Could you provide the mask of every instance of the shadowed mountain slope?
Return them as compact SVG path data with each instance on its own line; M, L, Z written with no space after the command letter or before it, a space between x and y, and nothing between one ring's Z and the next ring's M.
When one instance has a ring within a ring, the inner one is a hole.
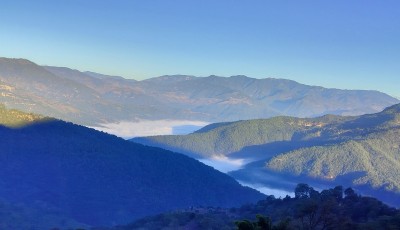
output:
M169 210L185 208L192 206L214 206L229 207L255 201L264 197L260 192L242 186L232 178L186 156L157 148L147 147L129 142L119 138L87 128L58 120L47 119L38 121L18 128L11 128L0 125L0 135L2 139L0 143L0 199L13 203L22 204L26 207L44 206L64 216L82 223L94 226L118 224L126 222L136 218Z

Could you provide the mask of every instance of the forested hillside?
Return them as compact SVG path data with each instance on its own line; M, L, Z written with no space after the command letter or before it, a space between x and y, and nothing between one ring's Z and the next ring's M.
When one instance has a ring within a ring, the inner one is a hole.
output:
M361 196L357 194L350 188L344 189L340 186L318 192L306 184L298 184L295 190L295 197L276 198L271 196L254 204L245 205L238 208L225 209L221 208L201 207L185 210L178 212L172 212L142 219L128 225L111 228L113 230L128 230L139 229L156 230L160 229L165 230L203 229L218 230L228 230L232 229L247 230L256 230L260 229L269 230L290 230L294 229L311 230L323 229L352 230L360 229L364 230L385 229L400 229L400 211L384 204L380 201L374 198Z
M224 155L228 156L241 151L245 152L247 147L270 144L277 144L280 142L285 142L285 145L291 145L290 141L296 141L296 134L306 132L329 124L333 124L352 119L351 117L342 117L331 115L327 115L322 117L314 118L275 117L268 119L248 120L225 123L217 123L209 125L191 134L185 135L171 135L133 138L131 141L152 146L156 146L193 155L197 157L211 157L214 155ZM247 151L250 157L255 153L252 151Z
M214 156L219 154L233 157L256 160L238 171L231 173L236 179L250 183L268 183L268 178L274 174L289 181L288 175L295 184L301 178L313 181L321 181L325 184L339 183L360 189L367 194L374 195L385 201L394 205L400 205L400 180L398 176L400 169L400 105L394 105L378 113L349 117L344 117L329 115L317 118L307 119L284 117L279 117L263 120L254 120L215 124L206 127L192 134L179 136L161 136L138 138L132 140L149 145L160 146L196 156L200 158ZM251 177L257 173L258 177Z
M258 200L264 197L260 192L242 186L232 178L186 156L157 148L147 147L129 142L119 138L84 127L58 120L51 119L39 122L33 122L17 128L0 126L0 186L0 199L11 204L17 204L33 212L40 212L43 208L59 218L63 217L86 225L103 226L126 223L140 217L165 211L202 205L228 207ZM33 227L43 226L47 222L39 218L37 223L32 223ZM8 217L0 221L6 224L11 224ZM37 214L24 212L31 219ZM45 225L49 228L53 226L54 221L47 221L50 225Z

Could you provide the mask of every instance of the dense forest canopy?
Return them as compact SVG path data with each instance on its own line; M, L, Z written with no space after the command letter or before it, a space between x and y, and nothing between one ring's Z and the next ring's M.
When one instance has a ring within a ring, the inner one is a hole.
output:
M231 177L184 155L153 147L148 147L130 142L120 138L85 127L54 119L46 119L30 122L19 128L12 128L0 125L0 203L14 214L0 215L0 222L9 229L43 228L48 229L55 226L66 228L77 226L109 226L126 223L138 218L170 210L186 208L192 206L205 205L227 207L236 206L261 199L266 196L257 191L243 186ZM7 114L21 114L24 119L36 116L12 110L3 110ZM11 221L14 215L16 221ZM35 218L40 215L44 218Z
M400 229L400 210L387 206L377 199L370 197L365 197L355 193L352 188L344 188L340 186L320 191L317 191L307 184L302 183L297 185L294 192L296 197L275 198L274 196L270 196L254 204L247 204L240 207L227 209L207 207L198 207L188 210L166 213L155 216L142 219L128 225L108 229L112 230L122 230L145 229L154 230L158 229L169 230L176 229L180 230L191 229L230 230L230 229L247 230L290 230L294 229L309 230L335 230L396 229Z

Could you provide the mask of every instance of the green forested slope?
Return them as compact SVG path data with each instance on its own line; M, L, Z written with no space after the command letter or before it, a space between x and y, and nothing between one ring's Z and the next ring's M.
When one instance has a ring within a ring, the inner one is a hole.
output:
M230 156L238 156L237 153L247 153L240 156L260 160L249 164L239 171L230 173L238 180L245 181L255 174L266 175L254 178L259 178L248 183L264 183L273 172L284 177L291 176L294 183L299 182L298 180L322 181L326 184L340 183L349 186L354 186L367 194L375 195L386 202L396 205L400 205L400 105L394 105L378 113L352 117L325 116L320 118L306 119L283 117L277 117L272 119L243 121L223 124L214 124L190 135L182 136L161 136L137 139L145 144L152 144L179 150L185 153L195 153L204 156L212 156L216 154L224 154Z
M367 184L375 188L381 188L398 193L400 193L400 128L394 128L381 132L374 133L358 140L350 140L339 144L324 146L318 146L296 150L277 156L267 162L266 168L295 175L305 175L318 178L333 180L338 177L348 175L359 171L361 175L352 179L352 184L357 185Z
M281 142L287 145L291 145L295 144L299 147L314 145L325 143L337 143L350 140L361 139L367 135L400 126L400 117L399 104L386 109L380 113L351 117L345 117L330 115L314 118L275 117L268 119L247 120L227 123L217 123L209 125L198 131L187 135L172 135L134 138L132 141L152 146L156 146L189 154L193 154L198 157L209 157L215 155L228 155L239 152L248 147L266 145L265 152L268 152L268 147L272 146Z
M175 135L159 136L135 138L131 141L148 145L155 146L190 154L194 154L201 157L209 157L215 155L228 155L241 150L246 147L284 141L291 141L296 133L314 129L329 124L334 123L351 118L329 115L318 118L307 119L288 117L277 117L268 119L248 120L228 123L214 124L205 127L194 133L186 135Z

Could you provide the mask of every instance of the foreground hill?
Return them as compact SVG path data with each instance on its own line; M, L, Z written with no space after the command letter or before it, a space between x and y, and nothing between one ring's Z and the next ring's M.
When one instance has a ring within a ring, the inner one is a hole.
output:
M325 116L317 118L307 119L280 117L264 120L243 121L210 125L192 134L181 136L161 136L132 139L134 141L176 150L199 157L211 157L220 154L230 157L248 158L255 162L248 164L245 168L231 174L237 179L251 183L273 184L273 186L284 186L271 182L272 178L280 175L280 180L298 182L307 180L330 185L338 183L348 186L353 186L367 194L374 195L387 202L396 205L400 205L400 113L400 104L389 107L379 113L351 117Z
M298 184L295 189L296 197L292 198L288 197L276 199L275 197L271 196L254 204L246 205L239 208L224 209L220 208L196 208L188 210L166 213L155 216L144 218L128 225L111 228L113 230L131 230L136 229L159 230L161 229L166 230L174 229L178 230L191 229L230 230L230 229L249 230L265 229L270 230L313 229L338 229L342 230L367 229L400 229L400 211L384 204L380 201L374 198L361 196L355 193L353 189L348 188L343 191L342 186L338 186L318 192L306 184Z
M0 229L11 230L37 230L35 229L42 230L40 229L47 230L52 229L56 226L59 229L85 229L90 227L89 225L77 222L77 221L65 215L57 209L51 207L47 204L43 202L36 201L34 205L27 205L20 203L4 201L1 197L0 204Z
M0 103L4 103L10 108L15 108L55 117L85 125L96 126L106 123L124 121L134 121L138 119L156 120L161 119L188 120L215 122L261 118L283 115L303 117L312 117L325 114L355 115L380 111L381 109L399 102L397 99L376 91L326 89L321 87L303 85L289 80L268 78L264 79L256 79L243 76L235 76L227 78L215 76L203 77L184 76L180 75L157 77L141 81L129 80L121 77L109 76L88 72L82 72L65 68L47 66L43 67L24 59L14 59L0 58Z
M186 156L157 148L148 147L128 142L122 139L84 127L58 120L50 119L40 120L16 129L0 125L0 166L0 199L11 204L18 204L30 210L52 210L51 212L83 224L95 226L121 224L140 217L165 211L202 205L228 207L255 201L265 196L258 192L240 185L232 178Z

